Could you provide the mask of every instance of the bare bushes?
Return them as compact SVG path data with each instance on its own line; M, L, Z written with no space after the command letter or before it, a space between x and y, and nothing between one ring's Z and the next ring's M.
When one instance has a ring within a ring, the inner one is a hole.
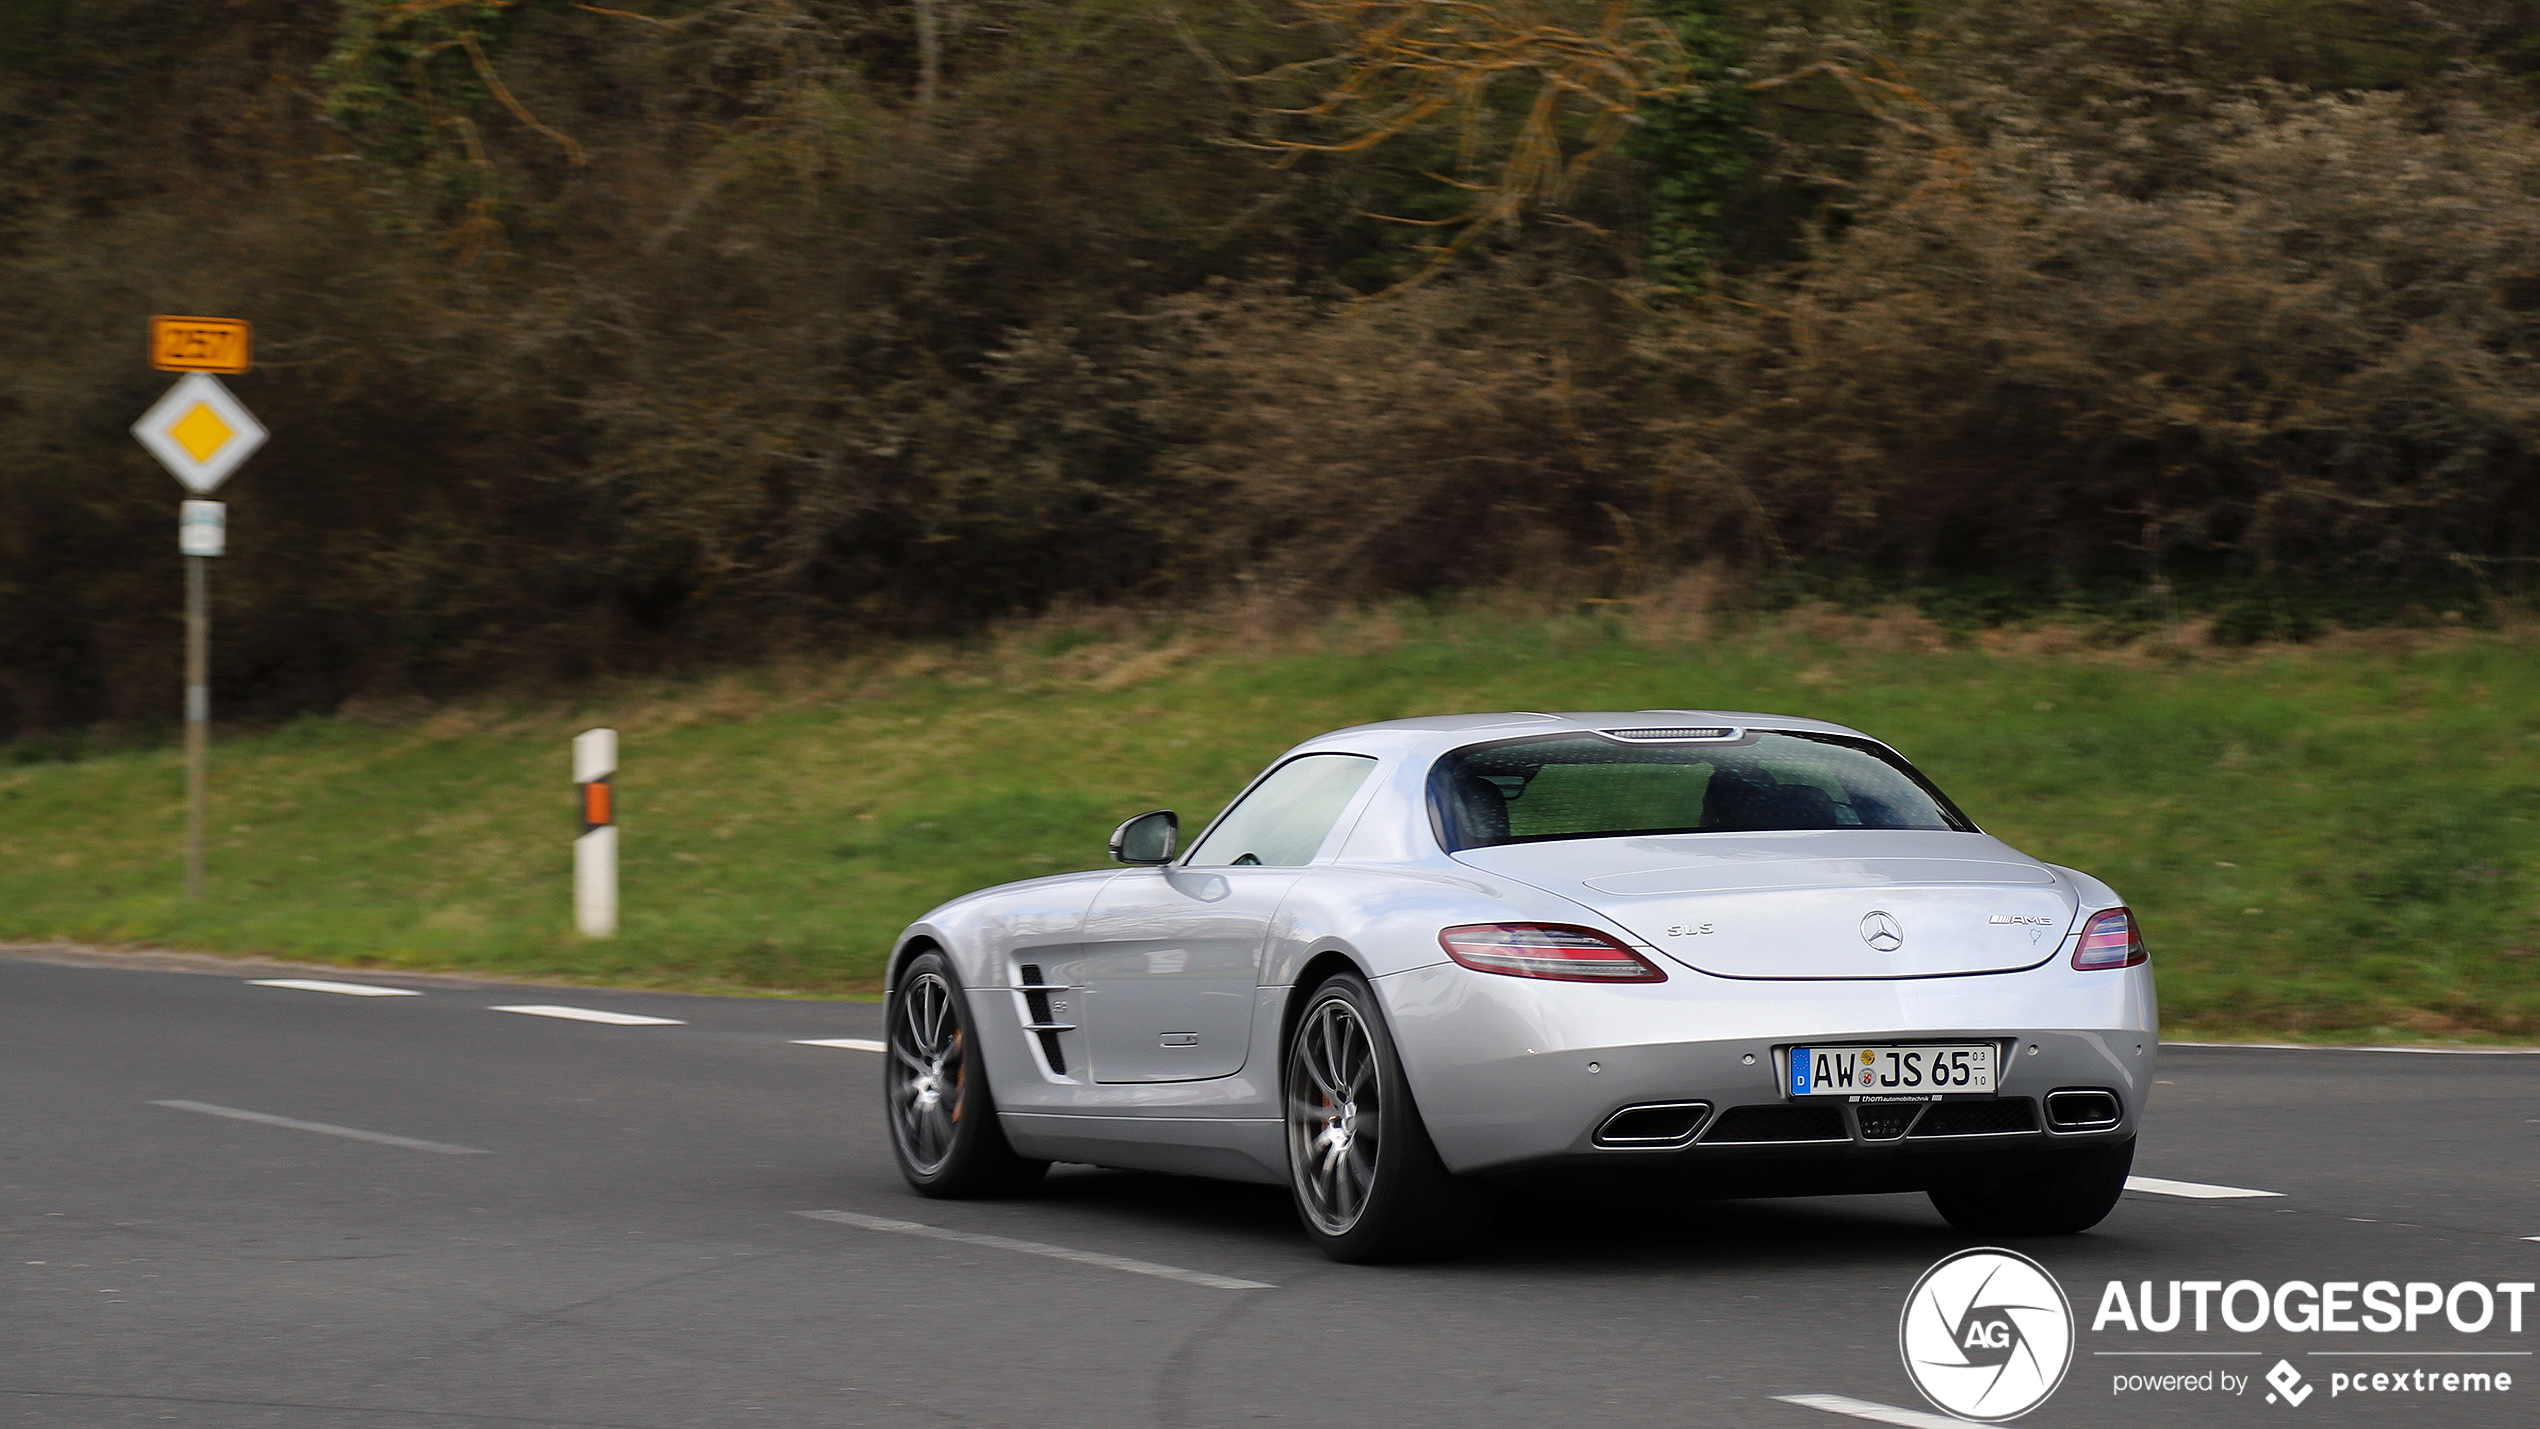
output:
M1227 286L1177 303L1169 310L1183 354L1179 380L1155 402L1160 429L1174 439L1160 459L1180 514L1170 530L1179 579L1211 585L1232 576L1325 597L1553 580L1610 526L1603 507L1630 496L1632 453L1614 314L1596 289L1533 287L1507 273L1471 273L1369 305L1319 306L1268 288Z
M1159 562L1142 405L1158 386L1139 309L1209 272L1219 232L1252 201L1260 167L1208 142L1224 101L1171 30L1142 5L946 7L968 27L943 45L944 90L921 116L908 99L904 7L867 0L723 0L692 6L514 7L258 0L249 19L166 0L131 0L122 12L0 19L0 61L23 29L54 70L0 96L0 129L39 127L45 143L0 154L0 207L0 283L21 301L0 369L0 705L0 739L23 727L162 717L173 683L171 487L121 431L163 381L139 364L135 336L151 311L237 313L258 323L261 367L233 384L278 436L232 484L234 552L218 583L225 713L243 714L819 646L879 630L949 629L1065 594L1114 599L1145 589ZM120 45L162 23L191 46L226 40L229 63L184 67L168 93L153 52ZM127 91L133 120L42 126L64 98ZM395 46L352 44L369 22L394 27ZM323 106L319 79L362 101Z
M1704 64L1699 96L1656 68L1631 80L1639 136L1569 182L1626 109L1543 99L1556 70L1463 86L1464 105L1331 109L1318 95L1439 97L1374 49L1371 88L1334 87L1327 18L1428 15L1393 4L975 0L938 6L930 60L901 0L630 0L630 5L124 0L0 11L0 283L18 303L0 361L0 730L165 716L175 687L170 487L122 430L164 381L137 361L149 312L231 312L257 321L264 364L237 387L278 436L235 481L234 550L219 584L225 710L243 713L827 646L1064 603L1237 593L1234 605L1512 584L1602 595L1664 593L1673 568L1799 566L2077 576L2177 553L2347 580L2465 562L2498 587L2534 557L2532 318L2540 297L2540 148L2514 89L2478 78L2501 31L2435 27L2411 60L2400 0L2361 0L2394 62L2321 94L2291 87L2308 55L2274 20L2360 10L2342 0L1962 0L1910 7L1654 0L1448 7L1486 32L1529 15ZM1700 294L1637 279L1652 248Z
M2139 557L2144 540L2311 572L2389 573L2532 556L2540 497L2531 480L2540 418L2540 139L2526 118L2401 95L2199 94L2168 85L2159 104L2075 114L1997 81L1951 96L1894 87L1860 173L1841 198L1844 227L1783 278L1702 302L1654 326L1645 351L1668 396L1650 412L1654 478L1689 549L1784 553L1936 568L2078 571ZM2193 163L2146 167L2158 153L2193 155Z
M1172 415L1164 463L1186 495L1175 541L1198 575L1251 568L1318 589L1352 592L1535 578L1563 564L1702 559L2081 578L2110 567L2140 574L2148 542L2320 580L2518 565L2540 538L2532 459L2540 438L2540 138L2524 119L2400 96L2206 95L2197 113L2164 115L2160 145L2194 152L2196 169L2147 175L2125 124L2077 125L2010 91L1987 89L1881 129L1845 199L1844 226L1801 263L1647 313L1613 300L1609 289L1476 270L1373 306L1315 308L1257 290L1226 290L1181 304L1192 357L1158 405Z
M1176 547L1202 578L1247 569L1317 590L1422 589L1592 566L1644 592L1684 561L2083 580L2183 556L2307 586L2472 575L2495 593L2540 555L2540 367L2540 138L2529 118L2466 83L2412 92L2315 94L2231 73L2247 33L2191 6L2132 3L1947 6L1911 35L1795 25L1775 32L1758 58L1774 191L1813 195L1814 227L1798 261L1725 270L1700 297L1585 280L1574 250L1456 271L1428 293L1320 308L1255 289L1183 301L1193 356L1163 398L1166 467L1186 494Z

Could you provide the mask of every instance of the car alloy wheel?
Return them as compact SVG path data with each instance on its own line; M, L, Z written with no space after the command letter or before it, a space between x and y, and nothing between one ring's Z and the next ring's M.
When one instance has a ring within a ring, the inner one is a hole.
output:
M913 1170L930 1175L940 1170L952 1153L961 1115L966 1069L962 1026L954 1010L952 992L942 977L928 971L910 979L903 988L890 1040L891 1105L894 1135Z
M921 1194L945 1199L1026 1191L1044 1176L1049 1163L1016 1155L999 1125L984 1066L961 992L942 953L930 950L910 959L891 995L886 1011L888 1057L882 1075L886 1117L894 1151L905 1178Z
M1367 982L1355 973L1339 973L1316 986L1289 1038L1284 1078L1286 1136L1292 1193L1307 1235L1329 1256L1347 1263L1399 1260L1449 1253L1477 1226L1482 1210L1474 1187L1447 1173L1419 1115L1377 999Z
M1377 1172L1378 1154L1381 1148L1383 1095L1373 1044L1356 1010L1343 998L1327 997L1310 1008L1299 1028L1288 1070L1288 1142L1299 1205L1307 1220L1326 1235L1339 1236L1348 1233L1364 1214Z

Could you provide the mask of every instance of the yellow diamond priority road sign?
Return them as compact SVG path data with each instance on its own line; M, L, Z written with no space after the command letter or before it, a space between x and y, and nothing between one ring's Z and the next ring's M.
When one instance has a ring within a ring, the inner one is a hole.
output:
M181 483L198 494L210 493L268 438L266 430L215 377L196 372L179 380L132 428L134 435Z

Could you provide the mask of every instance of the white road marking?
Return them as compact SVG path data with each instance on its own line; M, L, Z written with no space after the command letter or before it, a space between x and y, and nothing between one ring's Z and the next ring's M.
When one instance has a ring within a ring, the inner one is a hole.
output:
M623 1026L652 1025L686 1025L679 1020L557 1005L492 1006L487 1010Z
M887 1046L884 1042L865 1039L843 1038L839 1039L797 1039L793 1044L879 1053L887 1052Z
M2165 1040L2160 1045L2164 1047L2269 1050L2293 1050L2327 1052L2357 1052L2428 1055L2516 1056L2540 1056L2540 1048L2524 1047L2448 1047L2414 1046L2199 1042Z
M1969 1421L1924 1411L1900 1408L1834 1394L1776 1395L1780 1401L1823 1411L1911 1429L1965 1429Z
M1030 1254L1086 1265L1147 1275L1217 1289L1269 1289L1273 1285L1134 1259L1037 1242L942 1228L906 1221L868 1216L845 1211L813 1210L796 1213L804 1217L890 1232Z
M2285 1193L2262 1190L2171 1180L2142 1176L2128 1176L2125 1185L2125 1190L2194 1199L2281 1198Z
M372 997L403 996L421 996L420 992L401 988L304 979L262 979L247 981L254 986Z
M459 1155L491 1154L482 1149L376 1132L185 1100L156 1100L152 1105L254 1123L442 1154Z

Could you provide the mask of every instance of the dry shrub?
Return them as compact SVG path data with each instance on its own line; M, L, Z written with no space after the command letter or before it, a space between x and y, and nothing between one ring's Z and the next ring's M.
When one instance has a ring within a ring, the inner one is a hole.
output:
M1723 603L1724 590L1732 583L1723 562L1708 561L1676 574L1657 589L1632 602L1630 627L1635 640L1655 648L1700 644L1712 636L1715 610Z
M1641 624L1685 639L1760 566L2083 573L2157 547L2338 578L2466 563L2494 585L2535 558L2533 316L2540 294L2540 143L2511 87L2482 79L2480 51L2514 41L2474 0L2432 0L2422 53L2370 95L2270 88L2302 50L2273 18L2330 15L2406 40L2416 0L1961 0L1909 7L1761 0L1723 10L1746 36L1765 153L1702 297L1637 284L1653 195L1690 181L1629 141L1572 183L1616 125L1675 84L1626 64L1617 90L1547 100L1544 36L1643 36L1605 60L1676 49L1631 15L1685 21L1694 0L1561 0L942 3L926 58L903 0L630 0L629 6L385 0L102 0L0 10L0 276L18 316L0 341L0 735L111 718L165 724L177 684L170 486L123 430L165 381L137 360L149 312L231 312L257 321L264 362L235 385L277 435L231 485L233 550L215 586L224 717L855 646L1067 604L1164 598L1247 639L1335 599L1478 586L1631 602ZM1488 44L1357 48L1370 84L1332 89L1316 16L1470 26ZM1415 65L1461 53L1535 56L1507 79L1426 88ZM1427 271L1428 247L1488 230L1434 280L1374 304L1348 300ZM1731 572L1709 589L1670 588L1673 572L1709 560Z
M1675 410L1652 413L1660 493L1676 535L1692 549L1872 560L1921 568L2079 570L2135 554L2145 540L2307 570L2436 570L2453 558L2528 559L2533 553L2540 396L2531 366L2540 329L2540 139L2528 121L2461 98L2215 90L2133 54L2122 64L2074 59L2157 6L2055 7L1911 66L1858 66L1891 78L1865 92L1882 117L1840 206L1841 227L1791 273L1694 306L1655 327L1645 347ZM1834 37L1793 38L1794 51L1842 52Z
M1380 303L1330 307L1263 286L1223 286L1174 305L1183 354L1178 383L1156 400L1157 423L1175 437L1161 464L1187 517L1171 532L1183 579L1203 582L1231 577L1328 598L1553 579L1610 523L1603 507L1628 481L1630 454L1610 315L1595 289L1530 286L1512 274L1493 272L1407 291Z

